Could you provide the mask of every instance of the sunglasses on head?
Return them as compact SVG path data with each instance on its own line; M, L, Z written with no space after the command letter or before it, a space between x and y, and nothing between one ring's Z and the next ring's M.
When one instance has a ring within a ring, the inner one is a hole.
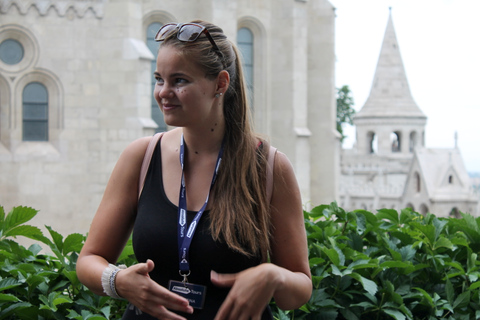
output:
M154 39L156 41L162 41L166 39L171 33L178 29L177 35L177 39L184 42L193 42L197 40L202 33L204 33L212 45L215 51L219 54L220 58L224 58L222 54L208 30L204 26L194 23L170 23L161 27L157 33Z

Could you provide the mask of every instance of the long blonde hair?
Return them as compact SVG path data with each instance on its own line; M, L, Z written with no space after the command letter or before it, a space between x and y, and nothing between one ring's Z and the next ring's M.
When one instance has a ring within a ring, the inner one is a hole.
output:
M266 160L269 147L267 142L259 139L253 131L250 110L240 56L237 48L224 34L222 29L212 24L202 21L191 21L205 26L219 48L220 53L215 50L205 35L200 36L195 42L183 42L178 40L175 32L168 36L161 45L171 45L179 48L182 54L198 64L205 72L206 76L213 79L224 69L230 74L230 85L225 93L223 110L225 119L225 145L224 154L217 180L212 191L215 196L215 203L210 213L210 228L213 239L221 241L225 241L229 247L248 256L255 256L260 255L265 261L270 245L270 229L269 204L266 199Z

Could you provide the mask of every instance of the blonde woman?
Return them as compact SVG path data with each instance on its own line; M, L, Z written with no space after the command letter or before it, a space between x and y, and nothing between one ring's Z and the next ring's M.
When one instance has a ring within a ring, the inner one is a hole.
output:
M155 147L140 196L138 184L142 163L151 137L139 139L130 144L120 157L112 174L77 263L78 278L96 294L126 298L130 303L122 319L273 319L268 304L272 297L281 309L296 309L309 300L312 288L300 193L292 167L286 156L279 152L269 155L274 157L272 197L267 197L267 159L271 149L267 142L257 137L251 126L245 86L238 50L219 27L202 21L189 23L163 25L155 38L162 43L158 52L154 95L168 125L177 128L165 133ZM114 266L132 231L135 254L140 263L126 268Z

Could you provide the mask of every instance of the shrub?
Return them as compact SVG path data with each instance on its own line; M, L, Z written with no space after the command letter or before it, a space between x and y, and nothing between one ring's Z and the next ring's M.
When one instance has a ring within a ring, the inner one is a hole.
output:
M407 208L400 212L390 209L379 210L376 214L363 210L347 212L334 203L315 207L309 212L304 212L309 250L309 259L314 289L310 301L298 310L281 311L272 303L275 318L280 320L293 319L398 319L443 319L480 319L479 264L477 253L480 249L480 219L462 213L462 219L448 218L439 218L431 214L423 216ZM39 228L25 224L37 214L36 210L26 207L15 207L7 216L0 206L0 319L111 319L120 318L126 305L125 301L96 296L78 281L75 268L78 255L86 236L79 234L72 234L64 237L47 226L50 238L45 237ZM12 239L18 236L24 236L46 245L52 254L45 253L37 242L27 249ZM130 265L135 263L131 242L129 242L118 262Z
M65 239L59 233L46 226L52 240L46 237L39 228L24 224L35 216L38 211L28 207L15 207L5 216L4 208L0 206L0 319L30 319L34 320L45 319L90 319L94 320L116 318L120 317L126 302L95 295L79 282L75 269L78 255L86 237L77 233L68 235ZM13 240L16 236L23 236L40 242L48 246L54 255L43 253L39 244L35 243L27 249ZM129 263L132 244L128 244L121 258L124 263Z
M422 215L405 208L400 213L391 209L378 210L376 214L363 210L347 212L334 203L316 207L305 213L305 224L308 238L309 258L314 289L310 301L298 310L286 312L276 310L279 319L398 319L480 319L479 274L479 263L477 253L480 248L480 219L462 213L463 219L439 218L432 214Z

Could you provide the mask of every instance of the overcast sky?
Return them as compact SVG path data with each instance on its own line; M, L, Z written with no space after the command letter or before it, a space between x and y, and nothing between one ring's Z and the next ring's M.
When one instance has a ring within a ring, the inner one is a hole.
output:
M336 8L336 87L348 85L352 92L356 110L361 109L369 94L389 14L390 8L400 50L413 98L427 117L426 134L426 148L452 148L455 144L454 134L458 132L458 145L468 171L480 173L480 0L329 0ZM348 138L344 146L351 147L354 139L354 129L347 128Z

